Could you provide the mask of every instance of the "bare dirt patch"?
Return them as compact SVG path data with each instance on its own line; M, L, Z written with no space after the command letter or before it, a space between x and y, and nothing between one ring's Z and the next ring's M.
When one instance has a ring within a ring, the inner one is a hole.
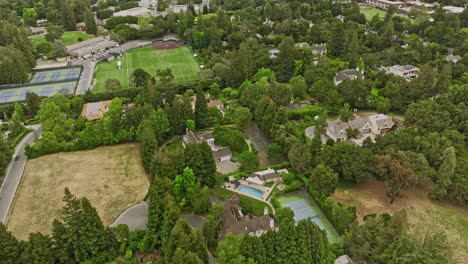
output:
M60 210L63 205L62 199L65 187L69 188L72 193L78 197L86 196L96 208L104 223L108 225L112 223L122 211L132 205L141 202L147 192L149 184L148 177L142 168L137 144L122 144L110 146L100 147L94 150L53 154L30 160L28 162L7 222L7 227L20 239L26 239L30 232L50 233L52 221L60 216Z
M411 227L423 231L445 231L451 243L454 247L455 255L461 263L468 263L468 209L461 206L457 206L449 203L436 201L429 198L428 194L433 187L430 183L425 185L415 187L403 194L403 198L397 199L392 205L385 193L385 188L383 183L374 179L370 179L353 189L338 189L333 195L338 201L355 206L357 210L358 218L361 222L364 215L373 214L391 213L403 209L407 210Z
M184 46L184 44L180 42L174 41L160 41L162 42L157 42L153 43L153 46L155 49L162 50L174 49L179 47Z

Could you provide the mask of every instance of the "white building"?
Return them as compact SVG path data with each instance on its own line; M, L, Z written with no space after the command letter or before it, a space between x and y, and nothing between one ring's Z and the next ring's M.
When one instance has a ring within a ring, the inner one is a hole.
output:
M137 7L133 8L114 13L113 16L119 17L130 16L138 17L140 16L149 15L151 14L151 10L147 9L149 8L140 7Z
M270 59L277 58L277 56L280 52L278 48L273 48L275 49L272 49L268 51L269 55L269 57Z
M385 72L388 74L394 74L394 75L402 77L409 81L414 78L418 76L420 69L414 66L410 65L406 65L402 66L398 65L388 67L384 67Z
M158 0L142 0L139 2L139 6L142 7L150 9L156 9L157 7Z
M461 7L451 6L444 6L443 9L447 11L449 13L458 14L463 12L464 10L465 9Z
M385 10L387 10L392 6L396 9L397 9L406 3L399 1L377 0L366 0L365 3L373 7L378 8Z

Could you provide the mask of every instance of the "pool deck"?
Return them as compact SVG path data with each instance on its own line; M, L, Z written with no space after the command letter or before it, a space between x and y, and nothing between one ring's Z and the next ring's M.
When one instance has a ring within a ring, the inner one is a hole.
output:
M244 180L237 180L242 184L240 185L244 185L252 187L260 190L264 192L262 198L257 197L253 195L240 191L239 188L234 188L235 185L229 182L224 182L226 183L222 184L228 186L228 190L235 192L240 194L263 202L268 204L272 209L273 214L275 214L275 210L273 206L267 199L273 189L273 188L268 187L261 185L250 183Z

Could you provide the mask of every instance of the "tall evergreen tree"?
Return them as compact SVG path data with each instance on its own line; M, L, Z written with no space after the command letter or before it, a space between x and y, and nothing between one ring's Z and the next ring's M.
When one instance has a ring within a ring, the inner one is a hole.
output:
M195 107L195 125L197 129L200 129L205 128L209 126L209 118L208 107L206 101L204 92L200 89L198 89L197 92Z
M2 264L16 264L20 258L21 250L20 244L18 240L10 233L12 232L7 231L5 226L4 224L0 222L0 259Z
M328 53L333 56L337 56L338 57L344 55L346 42L345 39L345 35L344 24L340 22L335 22L332 26L330 43L329 44L329 48Z
M29 233L29 239L26 244L24 251L21 258L23 263L34 264L55 264L55 253L53 250L54 246L52 240L49 236L38 233Z
M97 33L97 27L96 23L95 18L92 12L89 8L87 8L84 14L85 29L88 34L96 35Z
M201 184L210 187L214 187L216 183L216 176L215 178L216 170L216 164L212 152L211 147L205 142L197 144L188 144L185 149L185 160L186 166L192 168L195 175L200 180Z
M65 30L68 31L72 31L76 30L76 19L74 11L69 0L63 0L61 4L62 18L62 26L63 24Z
M138 140L140 144L140 153L142 160L143 166L146 171L149 172L151 168L151 163L153 155L158 148L158 142L149 120L143 120L140 124L138 131Z

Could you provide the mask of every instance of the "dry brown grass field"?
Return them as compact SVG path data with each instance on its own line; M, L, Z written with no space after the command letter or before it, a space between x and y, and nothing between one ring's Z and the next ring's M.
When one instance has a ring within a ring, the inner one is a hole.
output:
M444 231L447 235L451 244L454 248L454 254L458 259L460 263L468 263L468 209L466 208L445 202L436 201L429 198L428 194L434 186L430 184L415 187L405 192L402 198L397 199L392 205L386 195L384 184L374 179L370 179L353 189L338 189L333 195L335 199L346 204L355 206L357 210L358 218L361 222L365 215L374 214L391 213L403 209L407 211L411 228L424 232L429 231Z
M52 154L30 160L28 162L7 221L7 228L20 239L26 239L30 232L50 233L52 221L60 216L60 210L63 205L62 199L65 187L69 188L72 193L78 197L86 196L96 208L103 222L108 225L114 221L120 213L128 207L141 201L147 192L149 184L148 177L142 168L137 144L122 144L102 147L93 150Z

